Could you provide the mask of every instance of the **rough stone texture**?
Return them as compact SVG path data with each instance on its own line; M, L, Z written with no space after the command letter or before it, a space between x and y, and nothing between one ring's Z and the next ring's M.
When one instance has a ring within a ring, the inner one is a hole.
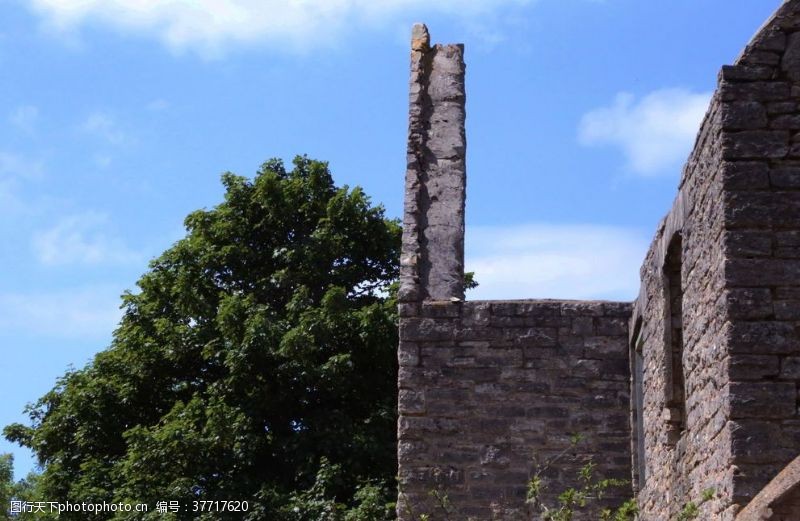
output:
M426 29L415 27L412 55L411 114L400 297L399 474L402 492L398 510L402 521L426 512L438 517L428 492L441 487L458 510L453 519L531 519L524 505L525 484L533 470L532 454L547 457L566 447L569 432L585 433L589 444L577 453L578 460L594 456L602 473L613 477L630 473L640 507L640 521L672 520L688 501L699 501L705 489L714 489L713 499L702 503L699 519L731 521L754 511L764 519L800 520L800 489L777 476L800 451L800 13L800 0L786 0L754 37L733 65L721 67L717 88L683 172L673 207L659 225L641 269L641 290L634 304L539 301L497 302L450 302L462 298L464 178L464 103L462 47L429 45ZM564 465L546 476L557 491L569 485L575 469Z
M601 476L630 479L628 402L629 387L627 319L631 304L563 301L514 301L510 302L423 302L415 315L401 319L399 395L399 449L401 501L398 510L401 521L416 519L410 515L432 514L434 519L444 519L429 493L442 487L457 512L450 519L532 519L525 503L527 483L535 468L534 458L541 462L570 447L570 434L580 433L586 439L569 452L576 455L556 464L544 475L552 488L546 499L553 505L553 494L577 483L578 468L592 457ZM611 501L630 496L630 488L608 496Z
M751 105L737 102L726 103L718 92L713 99L697 139L696 146L685 167L678 195L671 210L659 227L641 270L642 288L635 305L632 323L638 324L643 357L644 421L645 477L636 476L642 519L672 519L687 501L700 498L703 490L711 487L717 491L717 498L703 505L702 519L724 519L727 501L718 498L730 497L733 485L730 464L731 429L728 423L728 402L725 394L727 357L724 348L726 317L722 312L728 300L743 308L760 295L726 292L724 273L724 186L727 181L724 155L726 134L720 131L724 122L754 120L748 115L758 113ZM678 403L682 401L685 428L677 428L673 417ZM675 328L671 302L680 300L680 330ZM682 337L682 353L675 354L673 338L676 334ZM731 169L734 182L744 183L742 170ZM682 395L676 395L674 382L684 379ZM669 244L680 237L678 251L670 251Z
M431 48L427 27L417 23L412 31L409 127L403 227L403 253L401 259L401 283L399 297L401 302L411 302L425 299L446 300L453 298L464 299L464 217L466 170L465 103L463 45L437 45Z
M800 450L800 419L797 408L800 344L800 268L798 242L800 227L800 148L794 144L800 118L800 76L799 1L786 1L771 20L762 27L733 66L722 67L719 84L683 174L674 206L659 228L642 270L642 289L635 305L633 323L641 324L644 362L644 407L646 479L640 488L641 519L672 519L687 501L699 499L704 489L713 488L716 496L702 506L701 519L731 520ZM683 354L680 365L670 357L669 278L665 271L668 243L676 234L682 238L681 275ZM685 431L677 433L669 421L674 372L685 375L687 422ZM790 519L800 519L799 511Z
M570 447L570 435L583 433L587 441L572 449L567 457L544 474L551 489L544 497L553 505L555 494L576 483L579 467L594 457L600 476L626 479L630 474L628 403L629 399L629 372L627 354L629 304L539 301L462 303L465 181L464 88L463 46L458 45L430 46L427 28L418 24L412 31L410 114L400 298L399 399L398 452L401 493L397 511L401 520L409 521L424 513L441 516L430 493L442 489L457 512L451 519L531 519L525 501L527 484L535 469L534 457L541 463ZM611 493L607 500L620 499Z

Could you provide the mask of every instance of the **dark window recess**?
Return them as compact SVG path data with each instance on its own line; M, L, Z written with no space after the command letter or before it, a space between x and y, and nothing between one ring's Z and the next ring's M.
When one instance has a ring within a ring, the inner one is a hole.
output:
M639 321L635 329L634 340L632 346L633 376L633 394L634 402L633 415L635 444L634 449L634 468L637 492L643 489L647 479L646 470L646 464L644 422L644 391L643 387L644 375L643 345L641 321Z
M682 236L678 233L673 236L669 245L664 265L666 308L665 339L667 353L670 363L667 394L668 399L666 415L670 430L670 442L677 442L681 435L686 429L686 392L683 362L684 352L682 306L683 295L682 272Z

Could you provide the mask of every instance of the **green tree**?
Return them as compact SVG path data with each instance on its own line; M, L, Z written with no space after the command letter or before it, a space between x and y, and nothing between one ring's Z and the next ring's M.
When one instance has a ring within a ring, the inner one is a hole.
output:
M9 454L0 454L0 506L2 514L0 518L5 521L11 519L9 512L11 502L15 494L15 484L13 478L13 456Z
M12 513L12 501L26 502L35 500L36 490L39 475L34 472L29 473L27 477L17 482L14 481L13 458L12 454L0 454L0 521L27 521L37 519L41 521L54 518L48 511L43 515L39 513L27 512L22 508Z
M375 496L393 489L395 471L396 347L395 305L388 296L397 272L401 229L359 189L336 188L326 163L298 157L291 172L278 159L266 162L252 181L226 172L222 177L226 199L213 209L195 211L186 218L187 235L150 264L150 269L138 281L139 292L123 295L124 315L110 346L84 368L66 373L49 393L28 408L30 425L10 425L4 436L34 450L44 468L36 491L51 502L148 502L151 513L62 514L61 519L314 519L315 502L330 500L339 510L368 511L384 500ZM192 512L196 501L248 500L248 513ZM165 515L151 512L157 501L179 500L188 511Z

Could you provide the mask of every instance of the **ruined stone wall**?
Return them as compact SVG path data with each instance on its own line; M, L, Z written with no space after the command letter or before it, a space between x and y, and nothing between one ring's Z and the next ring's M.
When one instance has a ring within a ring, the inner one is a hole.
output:
M425 299L444 300L464 297L464 223L466 174L465 95L463 44L430 46L428 28L418 23L412 30L411 73L409 95L409 124L399 299L402 301L417 301Z
M796 455L800 446L800 419L797 415L798 383L800 379L800 149L800 33L800 1L786 1L774 16L758 33L733 66L722 67L718 87L681 180L678 197L659 230L642 269L642 290L636 303L633 324L641 324L644 365L644 403L646 475L640 496L644 519L670 519L685 502L699 499L705 488L715 489L715 499L705 504L700 518L728 520ZM670 284L668 244L678 235L680 239L683 353L680 367L674 367L669 353L676 322L670 315ZM685 381L686 429L675 428L674 372L682 370Z
M722 67L719 83L682 176L672 209L660 224L641 271L642 287L634 306L617 303L537 301L499 302L463 302L463 245L465 185L465 106L463 46L430 46L425 26L414 27L408 159L400 288L399 475L401 490L398 512L402 521L427 513L442 519L431 491L446 495L457 519L526 519L525 485L535 469L534 456L541 461L568 447L570 433L584 433L588 444L574 451L575 465L560 464L544 475L556 492L569 485L579 463L593 457L601 474L615 478L632 472L643 521L674 519L688 501L699 501L706 489L713 489L713 499L702 504L699 518L730 521L800 450L800 93L800 0L786 0L732 66ZM775 504L775 517L800 519L796 492Z
M541 463L566 449L569 455L543 474L551 488L546 498L552 506L555 494L576 483L577 470L592 457L601 476L630 479L628 406L629 380L627 353L627 325L631 305L626 303L558 301L514 301L510 302L429 302L404 307L401 325L399 396L399 447L401 503L398 509L401 520L409 521L426 512L436 519L445 518L429 492L436 490L445 492L457 513L449 519L533 520L525 505L526 486L536 467L534 458ZM608 496L611 501L632 497L629 487ZM569 436L578 433L586 439L572 449ZM590 516L575 519L597 519Z
M525 501L528 481L536 470L535 457L540 464L567 449L564 459L545 471L543 477L550 488L544 497L553 505L554 495L577 482L578 468L593 458L600 476L627 479L630 474L628 405L629 383L627 348L629 304L593 302L524 301L516 302L463 302L464 290L465 109L463 46L457 45L430 45L426 27L417 24L412 35L409 135L400 284L399 409L399 478L401 490L397 513L402 521L415 521L424 513L441 520L446 517L431 492L443 493L454 511L448 519L508 520L531 519ZM582 434L586 441L573 448L569 441L573 434ZM619 492L629 499L630 489Z
M720 390L727 383L723 352L725 316L718 311L724 282L723 270L724 254L721 243L722 225L722 142L719 130L721 123L719 98L715 97L703 124L694 150L685 168L678 195L669 214L660 224L641 271L642 287L634 308L633 324L637 326L639 344L643 358L643 374L634 376L644 386L644 406L640 421L644 421L645 476L637 476L640 506L644 520L670 520L687 500L699 498L703 488L713 487L721 494L730 494L732 489L729 461L730 434L726 428L726 404ZM716 500L706 504L703 519L720 519L726 504ZM683 398L676 395L673 384L681 379L680 370L683 374L685 401L683 411L676 405ZM671 308L676 299L681 300L680 332L676 329ZM674 363L673 351L675 335L681 335L683 355ZM671 271L677 261L680 284L676 285L676 275ZM681 248L670 249L678 241ZM636 346L631 338L632 353Z
M725 332L730 376L729 393L733 463L735 467L733 502L743 506L791 460L800 453L800 419L797 402L800 377L800 169L800 2L793 0L785 3L752 40L734 66L723 68L720 89L724 112L723 124L726 189L724 200L726 305L729 320ZM800 519L799 508L793 517Z

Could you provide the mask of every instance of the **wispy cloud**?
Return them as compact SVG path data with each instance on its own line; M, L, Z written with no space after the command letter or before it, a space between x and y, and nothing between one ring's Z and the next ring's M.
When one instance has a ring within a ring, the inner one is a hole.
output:
M529 3L533 0L406 0L199 0L192 2L181 0L28 0L31 7L44 17L48 26L62 32L72 30L87 22L106 24L124 30L154 34L174 49L192 48L205 53L218 53L231 44L265 43L281 49L306 48L329 44L336 38L344 34L354 35L361 29L395 20L400 16L421 17L428 14L444 14L467 19L476 19L505 7Z
M33 134L38 120L39 112L37 107L30 105L24 105L16 108L10 115L9 120L16 128L28 134Z
M122 145L130 142L130 137L120 129L113 117L104 112L94 112L87 117L80 127L82 131L101 139L111 145Z
M48 337L97 339L108 338L123 314L119 308L121 291L117 288L109 287L89 287L38 293L0 293L0 328L7 332Z
M710 92L697 93L684 89L672 88L654 91L638 99L630 93L620 93L610 106L598 108L584 115L579 126L579 142L585 145L607 145L619 147L626 157L630 170L638 175L649 176L679 172L680 163L687 158L711 96Z
M52 266L76 264L87 265L112 264L128 264L141 262L142 255L128 248L123 240L111 234L109 220L105 215L91 212L64 217L51 228L36 233L32 240L32 246L37 259L44 265Z
M29 204L24 201L20 194L22 185L26 182L39 179L43 176L44 164L42 160L30 158L17 153L0 150L0 213L18 213L29 209Z
M468 294L469 299L543 298L598 299L631 300L637 296L639 285L639 269L648 245L648 237L638 231L622 227L591 225L530 224L510 227L490 226L468 227L467 232L466 269L474 272L480 286Z
M36 159L32 159L17 153L0 150L0 179L5 178L28 179L37 179L42 176L44 168L43 161Z

